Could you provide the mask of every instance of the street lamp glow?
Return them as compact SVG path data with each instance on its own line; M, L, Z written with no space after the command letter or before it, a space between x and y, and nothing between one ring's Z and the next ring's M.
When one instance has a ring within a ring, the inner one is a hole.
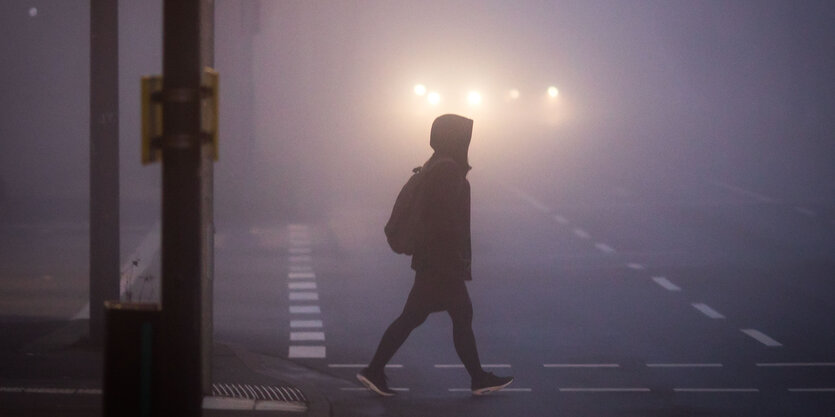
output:
M519 98L520 96L520 92L519 90L514 88L509 91L508 96L510 99L515 100Z
M477 105L481 103L482 99L481 94L476 91L470 91L468 94L468 102L472 105Z
M424 96L426 93L426 87L422 84L416 84L413 90L416 95L420 96Z
M431 92L427 95L427 99L429 103L433 105L437 105L440 102L441 98L438 92Z
M548 95L553 98L555 98L558 96L559 92L559 90L554 86L550 86L547 91Z

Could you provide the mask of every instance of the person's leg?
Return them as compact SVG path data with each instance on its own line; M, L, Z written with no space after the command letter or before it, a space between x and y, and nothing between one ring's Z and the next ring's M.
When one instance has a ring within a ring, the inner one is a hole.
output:
M369 372L379 373L383 371L385 366L408 337L411 332L425 321L429 314L428 310L422 308L419 291L413 288L401 314L386 330L368 367Z
M485 373L482 369L477 349L474 333L472 329L473 309L464 281L457 283L452 291L451 290L448 312L452 320L453 328L453 339L455 348L458 355L473 380L480 377Z

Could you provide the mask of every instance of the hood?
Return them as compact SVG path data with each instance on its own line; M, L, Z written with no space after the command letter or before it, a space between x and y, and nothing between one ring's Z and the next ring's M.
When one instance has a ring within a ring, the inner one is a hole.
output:
M472 135L473 124L473 120L458 115L450 114L446 114L436 118L432 125L430 137L430 145L437 156L443 155L450 157L461 165L466 171L471 168L468 163L468 150Z

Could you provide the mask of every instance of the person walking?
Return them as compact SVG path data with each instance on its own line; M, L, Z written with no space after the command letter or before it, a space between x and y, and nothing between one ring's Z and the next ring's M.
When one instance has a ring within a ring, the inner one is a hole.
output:
M418 207L422 229L412 257L411 267L416 272L414 282L402 312L386 330L369 365L356 375L357 379L370 390L382 396L391 396L396 393L388 387L384 368L412 331L424 322L430 313L446 311L452 320L454 348L471 378L471 390L474 395L481 395L502 389L513 381L513 377L499 377L482 369L472 328L473 310L465 282L471 280L470 185L465 176L471 168L468 163L468 150L472 134L473 120L458 115L446 114L435 119L431 127L430 146L435 151L421 169L421 198Z

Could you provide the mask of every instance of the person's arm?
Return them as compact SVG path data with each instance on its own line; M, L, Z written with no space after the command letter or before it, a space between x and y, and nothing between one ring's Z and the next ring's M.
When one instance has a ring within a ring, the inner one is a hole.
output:
M425 216L427 235L427 246L432 263L438 266L458 268L463 266L463 255L461 249L465 243L466 219L462 217L462 209L465 180L461 168L452 160L439 162L431 168L425 190L426 196Z

